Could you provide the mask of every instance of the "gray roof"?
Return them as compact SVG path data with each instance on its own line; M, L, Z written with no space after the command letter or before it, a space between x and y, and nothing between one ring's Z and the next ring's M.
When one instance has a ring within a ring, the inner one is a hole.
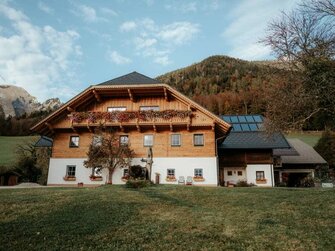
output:
M121 76L105 82L98 84L99 85L127 85L146 84L157 84L161 83L161 82L157 80L146 76L135 71L134 72Z
M286 148L291 148L284 136L280 133L274 133L268 136L265 132L259 131L255 132L231 132L224 141L218 148L225 149L265 149Z
M284 164L327 164L327 162L309 145L305 143L298 139L288 139L289 142L292 147L297 151L299 155L297 156L283 156L281 157L283 165Z
M36 142L35 147L52 147L53 144L53 140L50 138L45 136L41 136L41 138Z

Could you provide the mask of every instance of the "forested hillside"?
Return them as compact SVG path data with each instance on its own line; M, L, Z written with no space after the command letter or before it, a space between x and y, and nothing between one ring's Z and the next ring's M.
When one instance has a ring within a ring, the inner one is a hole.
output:
M210 110L216 114L251 114L256 113L265 114L267 109L267 101L273 88L283 83L299 81L299 73L292 74L285 65L274 62L250 62L225 56L212 56L199 63L159 76L158 79L174 87L178 90Z

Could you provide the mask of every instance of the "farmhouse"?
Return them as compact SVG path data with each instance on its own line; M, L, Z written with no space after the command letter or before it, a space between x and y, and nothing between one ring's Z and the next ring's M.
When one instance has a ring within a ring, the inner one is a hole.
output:
M36 133L53 138L47 185L66 185L73 186L79 183L86 185L97 185L106 183L109 179L108 171L97 166L91 169L87 169L84 165L90 145L94 140L94 132L96 128L102 125L117 132L120 144L127 144L134 150L135 154L131 164L145 166L145 162L150 157L152 161L151 174L151 180L156 183L167 184L190 183L194 185L222 185L227 186L236 185L240 180L260 186L274 186L280 183L287 173L300 173L299 177L313 174L316 164L324 162L313 149L301 150L302 146L293 141L289 143L281 133L275 133L268 135L262 130L264 118L260 115L217 116L210 112L171 87L165 84L136 72L131 73L96 85L90 86L32 128ZM124 184L129 171L128 168L115 170L111 179L113 184ZM291 158L284 155L300 155L299 157ZM312 163L308 156L314 156ZM285 165L278 166L278 160Z
M179 177L191 178L193 184L212 185L218 185L218 161L217 142L224 140L231 128L229 124L180 93L171 87L156 80L135 72L89 87L66 103L60 108L34 126L32 130L40 134L53 138L52 152L49 166L48 185L75 185L82 182L86 185L104 184L108 179L108 172L104 170L90 170L84 167L83 163L86 159L89 146L93 139L94 129L101 124L117 130L121 143L130 144L136 155L131 164L144 166L142 159L147 158L148 152L152 152L153 160L151 179L157 183L168 184L177 184ZM119 169L114 172L112 179L112 184L123 184L127 169ZM91 173L99 172L99 179L90 179Z

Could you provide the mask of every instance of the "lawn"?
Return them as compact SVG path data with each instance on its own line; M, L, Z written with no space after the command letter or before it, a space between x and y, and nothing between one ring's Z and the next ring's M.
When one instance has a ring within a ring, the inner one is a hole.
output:
M15 162L17 145L22 144L33 141L33 142L37 141L38 137L34 136L21 136L14 137L4 136L0 136L0 166L12 166Z
M322 133L322 131L310 131L304 132L300 131L302 132L292 132L286 135L284 135L288 138L297 138L308 144L312 146L315 146L318 141L321 137Z
M7 250L184 250L334 250L335 242L335 190L272 188L223 188L167 186L155 186L137 190L129 189L123 186L105 186L97 188L56 188L0 190L0 250Z

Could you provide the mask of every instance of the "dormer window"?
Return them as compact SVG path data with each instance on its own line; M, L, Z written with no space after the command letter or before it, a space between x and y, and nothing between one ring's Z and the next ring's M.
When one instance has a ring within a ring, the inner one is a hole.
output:
M122 106L118 107L108 107L107 110L108 112L112 112L119 111L119 112L126 111L126 107L125 106Z
M159 109L160 111L159 106L140 106L140 111L159 111Z

